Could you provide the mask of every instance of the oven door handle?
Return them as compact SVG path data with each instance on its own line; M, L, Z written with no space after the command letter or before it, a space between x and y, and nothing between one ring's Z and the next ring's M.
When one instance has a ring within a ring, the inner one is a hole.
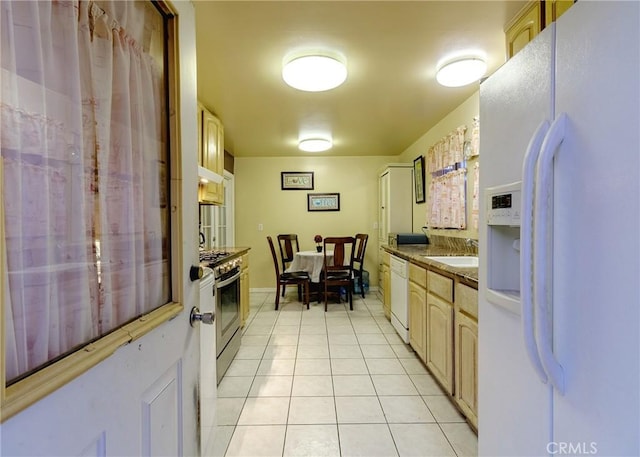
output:
M241 274L239 269L238 272L229 278L226 279L220 282L216 281L214 284L216 289L219 289L224 287L234 282L239 279L239 278Z

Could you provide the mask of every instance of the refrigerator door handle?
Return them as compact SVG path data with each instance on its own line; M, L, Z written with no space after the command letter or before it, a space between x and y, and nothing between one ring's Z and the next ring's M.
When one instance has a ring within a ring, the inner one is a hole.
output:
M553 304L551 291L553 232L552 224L553 184L553 158L565 135L566 114L562 113L553 121L543 142L537 167L534 212L534 293L537 341L539 353L543 366L552 384L560 394L564 395L564 375L563 368L556 359L553 350L553 321L551 308Z
M534 320L533 287L533 254L532 250L533 236L533 211L535 184L535 175L536 165L544 138L549 128L549 122L545 119L537 128L528 145L523 164L521 194L520 275L520 289L522 313L522 321L525 347L531 363L537 375L543 383L547 383L548 379L539 356L537 344L535 339Z

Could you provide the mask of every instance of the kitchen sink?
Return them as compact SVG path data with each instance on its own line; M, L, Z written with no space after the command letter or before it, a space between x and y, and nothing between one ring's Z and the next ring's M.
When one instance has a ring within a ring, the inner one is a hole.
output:
M449 266L458 267L478 267L478 256L424 256L426 259L436 261L445 264Z

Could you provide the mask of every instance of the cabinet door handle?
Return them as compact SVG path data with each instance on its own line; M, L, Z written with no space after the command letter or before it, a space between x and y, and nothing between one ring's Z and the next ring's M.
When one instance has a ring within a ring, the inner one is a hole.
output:
M566 116L563 112L554 120L545 136L537 165L534 212L534 276L535 280L534 293L536 324L536 333L539 353L542 364L553 385L562 396L564 392L564 375L563 368L557 360L553 352L553 303L551 279L553 272L553 222L552 218L553 204L553 156L564 139Z
M535 339L534 322L533 287L533 255L532 248L533 238L532 234L534 194L535 188L535 166L539 155L543 140L549 128L549 122L545 119L539 126L529 142L523 163L521 197L520 272L520 288L522 312L522 322L525 346L530 360L537 375L543 383L547 383L548 379L538 353L538 347Z

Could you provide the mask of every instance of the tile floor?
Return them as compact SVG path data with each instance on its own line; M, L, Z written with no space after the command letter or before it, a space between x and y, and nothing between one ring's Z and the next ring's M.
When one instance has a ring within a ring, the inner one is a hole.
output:
M325 313L323 304L312 303L310 310L303 308L291 290L278 312L274 310L274 293L251 292L251 316L244 330L241 349L218 387L216 439L213 449L205 450L205 455L229 456L477 456L477 437L447 398L410 347L404 344L384 316L381 302L370 291L364 299L354 296L354 311L348 311L348 304L329 304L329 311Z

